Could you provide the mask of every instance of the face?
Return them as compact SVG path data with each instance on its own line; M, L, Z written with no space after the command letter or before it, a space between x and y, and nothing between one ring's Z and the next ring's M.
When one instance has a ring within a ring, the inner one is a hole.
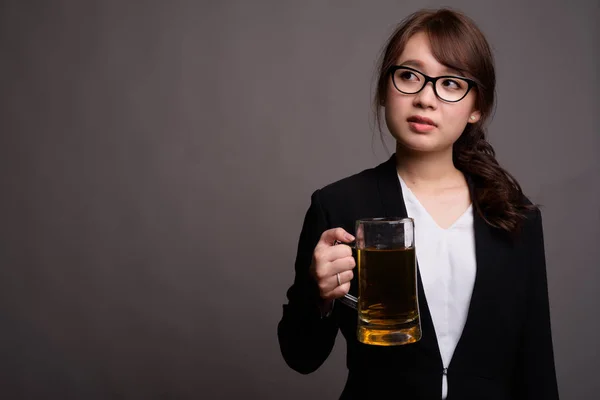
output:
M386 123L389 130L399 144L410 150L421 152L430 152L451 151L453 143L459 138L467 123L476 123L480 118L480 114L475 108L476 92L472 88L462 100L454 103L444 101L436 97L431 81L419 92L415 94L405 94L397 90L393 83L392 78L388 77L386 98L384 106ZM425 33L417 33L409 39L403 52L396 61L396 65L404 65L415 69L429 76L434 77L445 75L464 76L437 61L432 53L428 37ZM432 121L434 125L415 122L415 117L423 117ZM419 79L409 72L405 75L408 80Z

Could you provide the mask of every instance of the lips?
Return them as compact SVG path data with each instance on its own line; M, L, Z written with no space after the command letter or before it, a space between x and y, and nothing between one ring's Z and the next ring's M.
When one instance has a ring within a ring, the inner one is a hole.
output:
M412 116L407 119L408 122L412 122L420 124L424 124L434 126L434 127L437 126L434 122L434 121L428 118L416 115L417 116Z

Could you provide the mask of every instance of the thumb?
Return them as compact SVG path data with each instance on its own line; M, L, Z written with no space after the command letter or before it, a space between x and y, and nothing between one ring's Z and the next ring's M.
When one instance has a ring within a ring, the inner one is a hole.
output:
M321 242L330 246L334 245L335 241L338 241L346 243L351 242L355 240L354 236L350 234L342 228L338 227L339 228L334 228L326 231L322 234L321 238Z

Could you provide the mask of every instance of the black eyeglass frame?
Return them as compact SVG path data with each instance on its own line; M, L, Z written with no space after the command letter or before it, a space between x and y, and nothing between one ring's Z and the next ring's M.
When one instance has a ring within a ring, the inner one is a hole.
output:
M451 103L455 103L460 101L465 98L470 91L473 87L477 87L477 82L471 79L464 77L449 75L440 76L436 77L431 77L416 69L406 66L402 66L396 65L389 68L388 73L392 80L394 87L400 92L404 94L414 94L418 93L424 89L428 82L432 82L434 92L437 98L445 102ZM444 78L449 78L456 79L464 81L468 84L468 88L463 96L457 100L447 100L443 98L439 95L437 91L436 84L438 80ZM406 92L399 89L396 84L394 77L395 72L400 69L407 70L418 73L424 77L424 82L421 88L414 92Z

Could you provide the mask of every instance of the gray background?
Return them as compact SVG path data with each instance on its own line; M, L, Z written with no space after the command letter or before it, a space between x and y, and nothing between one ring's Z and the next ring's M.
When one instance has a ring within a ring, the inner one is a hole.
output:
M498 108L489 133L501 163L519 179L529 197L542 204L558 379L563 399L593 399L600 391L598 296L600 279L599 88L599 1L475 1L269 1L10 1L0 2L0 397L15 399L171 399L220 398L325 399L338 397L345 380L344 343L340 338L329 360L314 374L303 376L286 367L279 353L276 330L287 288L292 282L296 242L312 190L387 159L388 155L373 131L369 110L375 58L396 23L417 8L450 5L473 16L489 39L497 58Z

